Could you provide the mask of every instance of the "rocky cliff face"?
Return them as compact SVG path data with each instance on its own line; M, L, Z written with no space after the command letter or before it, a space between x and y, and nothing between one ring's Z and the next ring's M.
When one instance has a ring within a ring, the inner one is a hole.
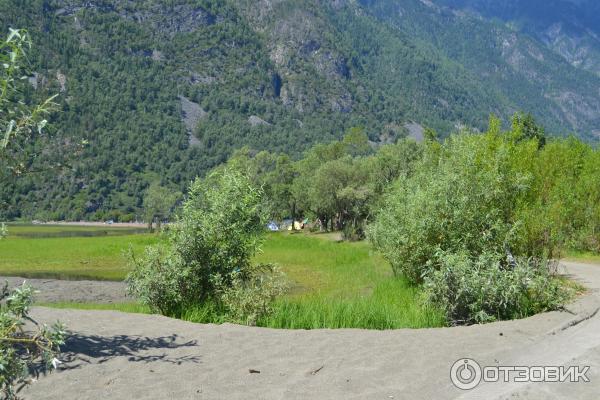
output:
M293 1L279 0L261 0L259 1L239 1L238 6L241 14L248 20L250 25L257 33L264 35L266 44L275 73L274 78L277 83L276 95L286 107L292 107L301 112L324 108L332 112L348 113L352 111L353 101L344 81L351 79L351 71L346 57L339 52L337 44L332 42L333 37L324 35L332 29L322 8L302 7ZM318 95L318 91L306 83L315 79L315 74L328 84L327 96ZM333 5L338 8L345 4L338 0Z

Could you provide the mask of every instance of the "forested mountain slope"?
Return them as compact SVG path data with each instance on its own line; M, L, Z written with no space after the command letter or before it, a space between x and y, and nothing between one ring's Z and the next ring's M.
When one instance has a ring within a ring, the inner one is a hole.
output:
M295 156L314 143L340 138L349 127L362 126L373 141L388 141L406 134L406 124L412 122L435 128L444 135L463 125L483 129L491 112L506 120L517 110L529 111L554 134L575 133L588 140L596 140L600 126L600 76L575 66L531 36L481 16L420 0L257 0L155 0L145 1L89 0L0 0L0 28L27 27L35 44L30 54L31 77L22 89L29 98L58 93L61 111L51 119L53 134L69 141L88 140L84 153L58 174L37 174L2 186L0 195L5 203L0 218L29 217L66 219L103 218L116 211L131 217L140 211L144 191L153 180L182 191L192 178L225 161L234 149L242 146L286 152Z
M481 15L486 18L494 18L506 23L514 29L531 35L539 40L576 67L591 71L600 75L600 3L595 0L505 0L501 1L491 0L438 0L439 4Z
M494 20L487 20L459 9L439 6L444 3L460 3L460 1L442 0L431 2L416 0L395 1L391 0L360 0L378 18L391 24L400 30L433 46L448 58L460 64L477 79L479 85L496 89L499 97L494 98L494 104L505 98L509 106L534 113L552 132L577 131L583 137L592 140L600 134L600 82L594 74L571 65L568 61L528 34L520 32ZM506 6L510 3L525 3L510 0L492 2L497 7Z

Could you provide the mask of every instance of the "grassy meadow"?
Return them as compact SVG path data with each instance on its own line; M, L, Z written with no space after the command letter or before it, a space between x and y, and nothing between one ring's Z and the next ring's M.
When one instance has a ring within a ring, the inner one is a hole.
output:
M22 238L41 238L64 237L91 237L114 236L122 236L148 232L146 228L136 227L127 227L107 225L91 226L92 225L46 224L35 224L13 223L8 225L10 232L10 236Z
M389 265L364 242L354 243L337 242L334 235L317 235L278 233L269 234L260 254L256 255L256 262L277 263L287 275L289 291L276 302L274 314L258 323L264 327L299 329L332 328L363 328L380 329L432 327L445 325L443 315L438 311L423 306L420 301L420 289L409 285L404 279L393 276ZM130 247L136 252L142 252L144 247L159 240L156 235L123 231L128 228L44 226L9 226L10 237L0 243L0 275L14 275L28 277L51 277L67 279L123 280L128 272L125 253ZM135 304L60 303L43 305L64 308L95 309L110 309L128 312L150 312L146 307ZM182 313L180 318L196 322L219 322L209 310L193 309Z
M155 243L158 239L155 235L135 233L140 229L79 226L45 225L17 225L8 227L10 236L0 242L0 275L37 278L80 279L105 280L123 280L127 274L127 264L125 254L130 247L137 252L141 252L145 246Z
M588 252L575 251L571 251L566 255L565 259L567 260L585 263L589 263L600 264L600 254L596 253Z

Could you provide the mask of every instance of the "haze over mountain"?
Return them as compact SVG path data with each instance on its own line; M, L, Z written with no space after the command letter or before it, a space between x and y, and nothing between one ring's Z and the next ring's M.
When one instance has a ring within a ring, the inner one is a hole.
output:
M340 138L349 127L363 126L372 141L389 141L407 134L407 127L431 126L444 136L462 126L483 130L491 112L508 121L515 111L529 112L554 135L574 133L588 142L600 138L600 79L597 4L592 1L540 1L537 13L532 1L440 0L172 0L168 1L66 0L0 0L0 27L27 27L32 35L31 78L23 90L28 97L39 97L58 92L62 110L53 117L52 127L63 140L86 140L90 143L72 168L55 176L34 176L0 188L0 196L8 205L5 217L24 216L63 219L100 218L115 210L132 215L140 210L144 189L155 179L182 191L191 179L226 160L234 149L245 145L297 155L314 143Z
M529 34L543 43L575 66L595 73L600 75L600 3L594 0L508 0L504 1L484 0L440 0L439 3L456 9L468 11L480 15L485 18L496 18L508 24L516 30Z

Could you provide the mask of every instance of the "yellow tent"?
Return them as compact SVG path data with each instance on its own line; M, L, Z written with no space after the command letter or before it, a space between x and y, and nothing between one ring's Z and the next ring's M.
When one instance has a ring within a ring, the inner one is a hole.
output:
M289 227L288 226L288 231L297 230L301 230L302 228L302 224L298 221L294 221L292 225L291 223Z

